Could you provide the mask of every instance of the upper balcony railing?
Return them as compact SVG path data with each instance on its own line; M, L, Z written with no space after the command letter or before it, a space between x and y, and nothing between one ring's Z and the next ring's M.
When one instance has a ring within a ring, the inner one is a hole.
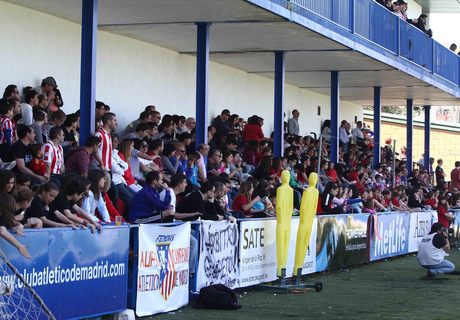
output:
M339 25L349 31L358 35L423 68L455 84L460 87L460 57L453 52L432 39L416 27L403 20L373 0L289 0L292 4L308 10Z

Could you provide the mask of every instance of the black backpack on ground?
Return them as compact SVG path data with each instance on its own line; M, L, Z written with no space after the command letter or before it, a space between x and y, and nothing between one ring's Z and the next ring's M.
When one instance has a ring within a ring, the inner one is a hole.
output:
M233 290L221 284L216 284L201 288L197 300L193 303L193 307L199 309L219 309L236 310L242 307L238 304L236 295Z

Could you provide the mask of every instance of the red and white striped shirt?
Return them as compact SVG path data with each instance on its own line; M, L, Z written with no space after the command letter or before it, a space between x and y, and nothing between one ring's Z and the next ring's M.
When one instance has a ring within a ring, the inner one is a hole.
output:
M110 170L112 165L112 142L110 134L103 128L101 126L96 133L95 136L99 137L101 140L101 144L99 150L99 154L101 157L102 163L107 170Z
M64 163L63 148L59 145L55 146L52 141L45 143L42 148L44 162L49 165L51 169L50 172L52 174L58 175L62 174L62 167Z
M8 142L8 134L10 138L11 139L10 143L14 143L14 125L12 121L8 117L2 116L0 122L0 144L4 144Z

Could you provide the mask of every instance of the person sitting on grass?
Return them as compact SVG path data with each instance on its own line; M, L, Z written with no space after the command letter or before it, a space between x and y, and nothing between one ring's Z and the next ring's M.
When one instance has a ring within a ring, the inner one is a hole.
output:
M427 270L427 277L432 278L436 277L438 274L454 272L455 266L452 262L444 259L450 249L450 244L448 238L448 231L442 224L437 222L432 225L430 233L420 240L417 257L417 259L420 265Z

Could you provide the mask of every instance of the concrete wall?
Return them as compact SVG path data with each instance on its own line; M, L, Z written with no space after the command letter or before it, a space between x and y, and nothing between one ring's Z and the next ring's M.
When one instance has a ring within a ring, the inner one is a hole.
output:
M136 118L146 105L155 104L161 113L180 114L193 117L195 108L195 58L143 42L105 32L98 31L96 98L110 105L119 118L120 127ZM80 53L80 25L35 11L0 1L0 42L2 46L0 53L0 89L11 83L17 84L21 88L27 85L38 86L41 79L49 75L54 76L63 95L65 112L73 112L79 108ZM265 133L269 134L273 129L273 81L268 79L219 64L210 63L209 117L217 115L221 109L227 108L245 118L257 113L265 119ZM300 110L301 133L318 132L322 120L329 118L329 97L287 85L285 102L287 116L295 108ZM361 106L343 102L340 117L354 123L354 116L362 117ZM321 116L317 116L317 105L322 107Z

